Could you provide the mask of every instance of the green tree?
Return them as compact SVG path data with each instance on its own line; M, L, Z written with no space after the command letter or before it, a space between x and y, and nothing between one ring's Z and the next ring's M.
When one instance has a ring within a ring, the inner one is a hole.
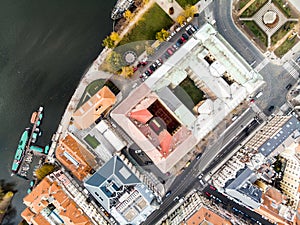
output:
M112 40L110 36L108 36L103 40L102 45L103 46L109 48L113 48L115 45L115 41Z
M53 172L55 170L55 166L51 164L45 164L39 168L35 171L35 174L38 180L41 180L49 174Z
M164 29L162 29L162 30L156 33L156 39L161 42L166 40L170 34L169 32Z

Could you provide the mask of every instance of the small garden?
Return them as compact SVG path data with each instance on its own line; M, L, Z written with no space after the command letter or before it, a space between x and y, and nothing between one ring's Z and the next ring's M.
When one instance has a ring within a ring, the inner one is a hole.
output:
M277 48L276 49L274 52L278 57L281 57L289 51L298 41L297 37L295 36L291 39L289 39L289 38L284 41L286 42L284 42Z
M174 90L174 94L184 103L184 105L192 111L194 106L204 99L204 94L194 83L188 76L187 78L182 81Z
M161 31L162 28L169 29L169 27L173 24L173 20L155 3L143 16L137 23L133 29L120 41L119 45L123 45L129 43L145 40L155 40L155 36L157 32Z
M94 149L99 145L100 145L100 143L95 137L90 135L89 133L84 139L88 144L88 145Z
M265 3L267 3L268 0L257 0L249 6L242 14L241 17L250 17L254 15L257 11L263 7Z
M289 22L286 23L272 35L271 40L272 45L276 44L279 40L283 38L296 24L296 22L287 21Z
M283 12L281 13L284 13L287 18L290 18L292 15L291 10L288 5L283 2L283 0L272 0L272 1L277 7L278 8Z
M253 21L244 21L245 26L252 32L254 36L258 38L262 44L266 47L267 45L267 36L265 32Z

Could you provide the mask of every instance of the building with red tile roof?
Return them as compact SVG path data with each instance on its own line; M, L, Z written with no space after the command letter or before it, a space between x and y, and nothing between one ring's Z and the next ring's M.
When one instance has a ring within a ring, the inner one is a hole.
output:
M169 107L169 106L158 94L153 91L151 91L147 85L143 84L136 89L111 112L111 116L127 133L136 143L150 158L159 169L164 173L169 171L172 167L196 145L197 140L189 129Z
M266 191L266 192L262 194L262 203L258 209L255 211L269 219L271 222L279 224L289 225L293 224L293 219L294 221L295 214L294 210L291 209L291 207L287 206L287 200L288 200L287 196L281 193L280 191L273 187L269 187Z
M116 101L116 97L110 89L106 86L105 86L101 89L86 102L78 109L76 110L72 116L74 124L78 129L85 129L91 126L91 124L95 122L101 115L101 114L105 114L112 106Z
M89 219L83 212L75 203L64 191L58 184L56 181L51 181L47 176L34 188L30 194L29 194L23 199L24 203L27 207L22 213L21 216L26 220L28 224L39 225L63 224L68 225L92 225Z
M55 153L57 159L76 176L79 180L83 180L89 173L91 171L92 167L96 166L96 164L95 157L71 134L68 134L65 138L60 140Z
M206 223L208 224L219 225L231 225L230 221L229 221L218 215L212 211L205 207L202 207L188 219L187 218L186 222L182 223L182 225L193 225L206 224L205 221L210 223Z

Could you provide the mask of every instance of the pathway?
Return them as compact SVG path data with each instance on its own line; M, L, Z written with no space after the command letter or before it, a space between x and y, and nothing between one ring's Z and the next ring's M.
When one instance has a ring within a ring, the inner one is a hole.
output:
M238 16L242 16L241 15L250 5L256 1L257 0L253 0L249 1L240 11L239 9Z
M180 14L182 14L184 11L184 9L178 4L176 0L174 0L171 2L164 0L155 0L156 3L170 16L173 20L174 21L176 22L176 20ZM174 12L171 16L169 13L169 8L170 8L172 7L174 8Z

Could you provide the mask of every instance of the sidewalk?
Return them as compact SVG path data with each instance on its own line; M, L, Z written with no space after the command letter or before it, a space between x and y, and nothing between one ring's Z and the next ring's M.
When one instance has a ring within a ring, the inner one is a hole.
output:
M176 0L173 0L173 2L171 2L164 0L155 0L155 1L166 13L167 14L176 22L176 20L180 14L182 14L184 11L184 9L178 4ZM174 8L174 12L171 16L169 13L169 8L170 8L172 7Z

